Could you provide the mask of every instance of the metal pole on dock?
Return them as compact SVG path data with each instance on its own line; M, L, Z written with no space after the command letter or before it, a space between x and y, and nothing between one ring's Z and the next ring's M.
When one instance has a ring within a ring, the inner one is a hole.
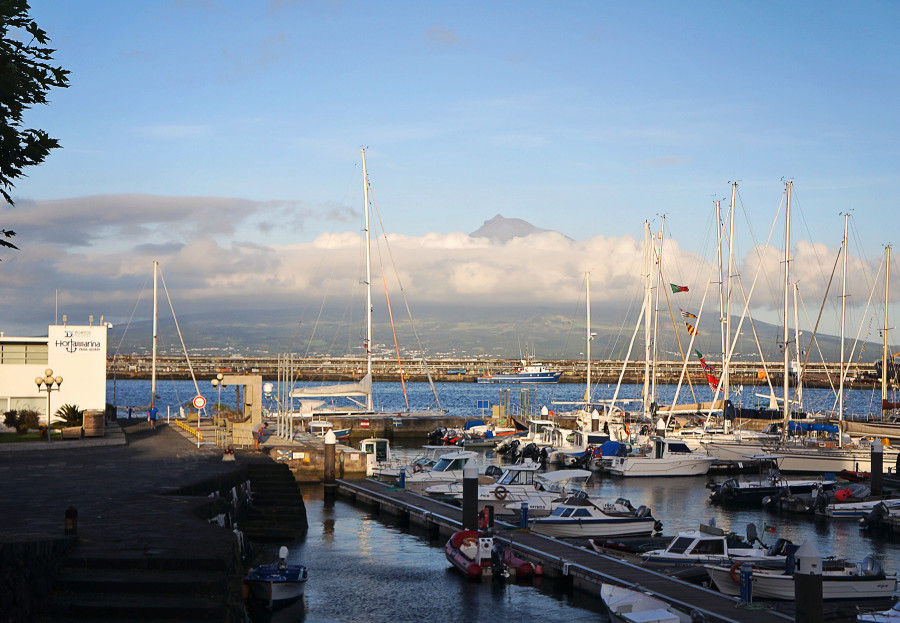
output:
M870 487L872 496L881 496L883 487L883 449L882 442L877 439L872 442L870 464Z
M822 557L811 541L806 541L800 547L795 554L797 565L794 575L795 605L795 623L820 623L823 619L823 594Z
M336 438L332 430L328 430L324 437L324 486L326 495L333 495L337 486L335 476Z
M465 467L463 471L463 493L462 516L462 527L466 530L477 530L478 484L478 475L477 468L473 467Z

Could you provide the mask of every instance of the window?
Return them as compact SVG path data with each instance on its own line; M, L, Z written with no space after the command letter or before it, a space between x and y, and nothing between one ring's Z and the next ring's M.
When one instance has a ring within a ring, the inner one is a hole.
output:
M688 537L679 537L671 544L667 551L670 553L683 553L693 541L695 539Z
M45 343L7 343L0 344L0 364L8 365L41 364L48 364L48 345Z
M700 540L693 549L692 554L724 555L724 543L722 540L714 539Z

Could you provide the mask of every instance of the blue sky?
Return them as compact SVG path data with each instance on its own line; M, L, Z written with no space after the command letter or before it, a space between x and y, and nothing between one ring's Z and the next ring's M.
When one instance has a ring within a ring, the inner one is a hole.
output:
M14 310L26 300L48 307L58 289L72 307L92 305L120 317L152 258L169 265L172 285L213 306L217 296L266 284L265 296L293 300L322 290L309 273L326 241L360 230L359 148L366 145L372 189L388 230L401 235L418 270L467 265L445 280L457 300L575 299L585 269L597 276L597 292L612 292L624 264L609 266L613 250L639 247L644 219L658 227L664 213L669 248L685 257L672 265L700 280L686 265L695 254L709 259L711 200L730 198L730 181L739 181L740 224L764 241L779 209L785 177L794 179L795 239L819 245L825 258L840 245L844 211L853 210L855 252L877 260L897 226L895 191L898 179L898 4L870 1L859 7L837 2L469 2L181 1L133 2L82 0L74 2L35 2L30 14L51 37L57 63L72 71L70 88L51 92L51 104L29 111L26 124L45 129L64 145L15 185L16 210L3 209L4 226L15 228L23 251L3 254L0 288L31 287L0 306L8 326L41 328L43 320ZM571 237L476 251L455 233L471 233L498 213ZM425 272L406 276L427 297ZM747 234L735 251L747 255L754 241ZM535 275L522 283L509 275L522 269ZM823 288L809 286L810 307Z

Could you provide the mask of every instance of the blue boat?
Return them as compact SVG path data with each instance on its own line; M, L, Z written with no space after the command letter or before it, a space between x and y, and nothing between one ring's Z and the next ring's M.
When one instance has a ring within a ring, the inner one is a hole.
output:
M279 551L279 559L278 563L260 565L251 569L245 578L245 582L249 585L252 596L267 603L272 607L280 606L293 601L302 596L308 577L307 567L303 565L287 565L288 548L282 546Z

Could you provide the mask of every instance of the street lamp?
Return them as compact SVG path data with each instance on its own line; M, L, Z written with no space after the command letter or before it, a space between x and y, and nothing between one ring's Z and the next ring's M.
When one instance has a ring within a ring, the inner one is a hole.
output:
M47 391L47 423L48 443L51 439L50 429L51 419L51 393L54 389L59 391L64 378L60 376L53 377L53 369L47 368L44 373L44 377L36 377L35 382L39 391Z
M221 389L226 386L223 382L223 374L218 373L215 378L211 380L212 386L218 390L217 403L217 408L216 415L220 417L220 413L221 407L220 408L221 397Z

